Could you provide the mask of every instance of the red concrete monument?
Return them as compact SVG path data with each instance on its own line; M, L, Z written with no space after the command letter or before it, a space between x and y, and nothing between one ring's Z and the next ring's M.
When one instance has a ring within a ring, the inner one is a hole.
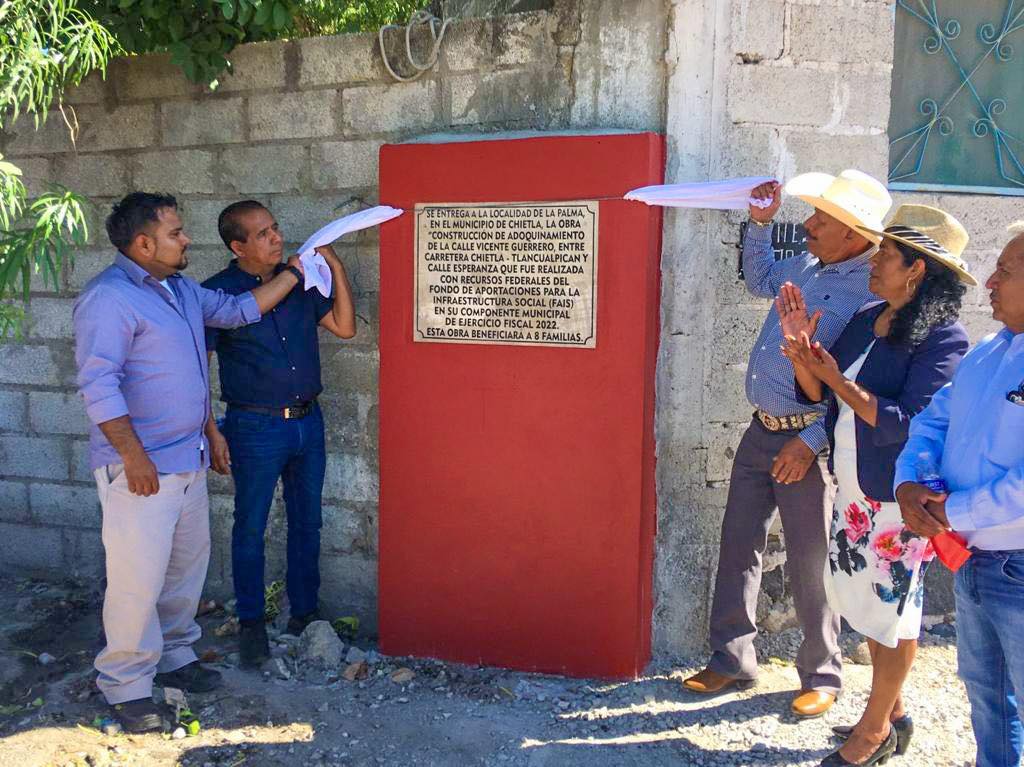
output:
M630 189L663 182L664 142L659 135L622 133L414 143L383 146L380 157L380 201L408 212L381 228L379 618L383 652L580 676L627 678L637 675L650 659L652 558L656 519L653 425L659 312L661 211L620 199Z

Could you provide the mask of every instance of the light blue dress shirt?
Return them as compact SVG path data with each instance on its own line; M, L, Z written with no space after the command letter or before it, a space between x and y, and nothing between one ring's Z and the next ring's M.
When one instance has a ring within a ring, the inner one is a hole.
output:
M749 224L746 230L743 245L743 266L745 283L749 292L758 297L775 298L783 284L788 281L801 288L808 312L823 311L815 338L827 349L833 345L856 312L875 296L868 290L869 260L878 248L874 246L861 255L838 264L824 265L809 253L775 262L771 228ZM748 360L746 394L750 404L778 418L817 410L823 417L800 432L800 438L817 454L829 445L824 423L825 402L812 405L798 398L792 365L779 349L783 341L780 322L774 307L769 312Z
M204 325L228 328L259 321L261 314L251 291L238 296L203 288L193 280L176 274L166 279L166 286L120 252L113 263L88 283L74 305L73 317L78 373L77 381L90 421L90 464L93 469L123 461L97 425L128 414L140 442L160 473L194 472L208 465L209 457L201 450L203 429L210 412L208 373Z
M921 454L929 455L939 467L949 490L946 511L951 527L966 538L969 546L986 550L1024 550L1024 405L1010 400L1007 395L1024 389L1024 334L1015 335L1005 328L1000 332L985 338L964 357L951 382L936 394L928 407L911 421L909 441L897 462L894 489L903 483L917 481L917 467Z

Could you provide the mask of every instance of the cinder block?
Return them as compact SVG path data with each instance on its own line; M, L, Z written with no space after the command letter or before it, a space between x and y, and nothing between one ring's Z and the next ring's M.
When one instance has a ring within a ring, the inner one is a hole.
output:
M29 437L10 434L0 435L0 462L5 476L65 480L69 478L69 451L65 441L57 438Z
M357 553L348 554L328 554L321 558L321 600L326 611L332 615L357 615L360 619L360 630L372 635L377 629L377 559Z
M733 4L731 32L733 36L733 51L748 62L777 59L782 56L784 43L786 4L783 0L739 0Z
M230 204L239 200L238 196L226 199L192 199L179 201L179 209L187 235L192 239L194 246L202 246L213 245L224 247L217 230L217 220L221 211Z
M831 123L841 107L837 73L804 67L762 65L733 66L729 73L728 96L728 111L733 123L776 123L819 127ZM799 99L782 100L783 94L800 93ZM863 98L857 97L856 104L863 104Z
M115 250L108 242L107 247L99 249L88 249L77 251L74 255L74 260L69 275L69 285L72 290L80 290L94 277L114 262ZM106 234L104 229L101 235L105 238ZM99 228L102 230L102 224Z
M1003 325L994 320L990 309L980 308L961 311L960 320L964 325L972 343L976 343L986 336L1001 329Z
M808 5L792 3L791 7L790 38L790 54L795 61L807 61L849 63L889 64L893 61L895 20L892 7L887 3L857 3L855 7L843 4L827 5Z
M316 197L304 195L300 196L284 196L272 198L268 206L278 222L282 233L287 243L293 243L296 247L315 231L342 214L335 207L342 201L335 197Z
M179 66L172 64L170 55L157 53L140 56L123 57L112 62L110 69L113 86L119 102L160 99L168 97L185 96L201 92L202 86L190 83Z
M105 99L106 83L99 71L95 71L90 74L77 86L71 87L65 90L62 96L64 103L76 106L86 104L99 104Z
M745 423L737 424L705 424L705 431L707 446L707 482L720 482L729 480L731 473L733 459L741 438L749 424L749 418Z
M157 135L156 124L157 114L155 104L135 104L108 109L100 106L81 107L78 111L78 117L81 127L77 142L78 151L99 151L150 147L155 144Z
M0 383L53 386L60 385L60 372L50 349L45 346L30 346L8 343L0 345Z
M0 521L11 522L20 522L27 521L29 517L28 488L23 482L0 481ZM4 545L0 542L0 552Z
M134 157L133 188L142 190L166 192L176 195L195 193L206 194L215 192L214 169L214 153L198 150L179 150L177 151L160 151L141 153Z
M99 529L102 519L96 487L32 483L29 490L32 517L37 523L56 526Z
M232 73L220 75L217 91L232 92L244 90L259 91L283 87L286 83L286 58L289 42L268 42L248 43L235 48L228 57L232 64Z
M24 431L28 425L28 394L24 392L5 390L0 390L0 430L9 431Z
M45 191L53 180L50 160L42 157L26 157L17 159L13 162L22 172L21 182L25 185L29 197L37 197Z
M339 553L348 553L357 548L365 545L364 524L364 517L358 510L342 505L325 505L322 510L323 526L321 533L321 549L324 554Z
M717 567L718 545L699 545L680 539L668 547L659 540L655 576L655 610L652 641L655 652L687 657L705 653L709 610L713 593L714 575ZM679 514L702 513L699 509L679 510Z
M228 189L241 195L269 192L296 192L300 190L308 163L308 149L304 146L292 144L288 145L261 145L226 149L221 156L221 178Z
M78 393L45 392L34 391L29 393L29 413L31 429L40 434L58 434L85 435L89 433L90 422L86 414L83 400Z
M884 182L888 174L888 138L884 132L864 135L833 135L816 131L782 131L780 135L782 159L782 176L787 179L799 173L822 171L835 173L844 168L857 168Z
M13 125L6 128L5 132L7 137L4 154L12 161L20 155L42 155L75 151L69 129L59 111L52 110L45 121L37 129L31 117L22 115Z
M382 142L375 140L359 141L326 142L314 145L312 151L313 186L317 189L349 189L361 187L375 187L378 182L379 152Z
M357 349L344 345L335 348L329 356L322 357L322 367L325 380L343 382L347 392L376 392L379 367L379 351L373 350Z
M526 122L539 125L546 123L548 110L548 101L551 91L549 78L540 72L528 70L507 70L480 75L472 74L455 76L450 79L452 123L457 125L492 123Z
M71 443L72 457L71 463L72 467L72 479L81 482L94 482L94 476L93 471L90 466L89 442L84 440L76 440Z
M61 533L63 542L65 561L65 573L71 577L81 580L98 581L105 575L105 554L100 531L88 529L62 529Z
M29 329L31 337L42 339L71 339L73 335L72 319L73 299L34 297L31 301L29 309L30 322Z
M343 93L343 107L344 129L346 133L358 135L404 131L423 130L437 124L440 107L440 92L436 81L422 80L414 83L373 86L346 89Z
M450 28L442 48L449 70L455 72L484 71L497 67L537 64L553 65L558 48L552 34L550 14L544 13L518 13L489 19L469 19L461 21Z
M840 89L842 110L839 125L870 129L874 131L885 131L888 126L891 102L891 70L885 69L878 71L853 72L840 74Z
M450 72L476 72L493 68L494 64L492 44L494 32L494 27L491 21L479 18L461 20L450 27L441 50Z
M990 196L980 197L968 194L943 194L934 198L936 206L950 213L963 223L970 236L968 256L975 251L1001 251L1012 237L1007 231L1007 227L1017 221L1024 219L1024 202L1020 197L1000 196ZM912 193L899 196L902 201L921 201L922 195Z
M709 422L744 422L750 419L752 408L746 397L745 387L747 366L745 362L724 364L712 359L706 371L704 402L705 406L704 421Z
M314 93L287 93L255 95L249 99L249 121L251 138L255 141L320 137L330 136L336 133L335 115L338 102L337 91L321 90Z
M328 454L324 493L326 497L357 503L377 503L379 490L379 474L363 455L352 453Z
M377 51L376 34L352 34L301 39L298 43L301 56L299 83L300 87L323 86L368 82L382 79L387 76Z
M23 578L27 571L56 573L63 571L63 545L60 531L53 528L43 528L19 524L0 523L0 571Z
M558 92L558 97L571 112L571 125L583 127L601 126L658 131L664 131L665 64L664 55L668 42L664 5L658 0L601 0L585 4L582 16L582 38L573 55L572 72L575 82L570 90L567 82Z
M223 99L208 98L195 102L178 102L164 103L161 108L161 118L164 144L170 146L238 143L245 140L244 130L245 112L242 98L235 97Z

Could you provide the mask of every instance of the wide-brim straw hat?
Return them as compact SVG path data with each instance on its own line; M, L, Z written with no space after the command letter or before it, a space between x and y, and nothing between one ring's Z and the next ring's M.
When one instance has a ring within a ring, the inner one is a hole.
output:
M784 188L785 193L800 199L862 234L877 245L881 238L874 234L864 234L860 228L865 227L871 230L881 230L883 221L892 205L892 199L884 185L866 173L852 169L846 169L837 176L815 172L798 175L789 181Z
M880 236L903 244L939 262L954 272L963 283L973 286L978 284L976 278L970 274L968 265L962 257L969 241L968 233L958 220L944 211L930 206L917 204L901 204L883 231L872 231L865 226L858 227L862 232Z

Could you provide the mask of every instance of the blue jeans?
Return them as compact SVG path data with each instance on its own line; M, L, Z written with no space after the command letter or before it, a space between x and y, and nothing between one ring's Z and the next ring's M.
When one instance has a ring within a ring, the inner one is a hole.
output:
M958 572L955 579L959 674L966 686L971 708L972 723L978 746L977 767L1018 767L1021 758L1023 729L1015 690L1024 691L1024 550L999 552L977 551Z
M229 408L225 419L223 433L228 443L235 486L235 509L232 536L232 565L238 617L242 620L256 620L264 615L264 535L277 479L282 479L287 521L287 566L286 589L292 615L303 616L316 611L320 581L319 556L322 519L321 501L326 465L326 455L322 412L318 406L305 418L287 420L282 417Z

